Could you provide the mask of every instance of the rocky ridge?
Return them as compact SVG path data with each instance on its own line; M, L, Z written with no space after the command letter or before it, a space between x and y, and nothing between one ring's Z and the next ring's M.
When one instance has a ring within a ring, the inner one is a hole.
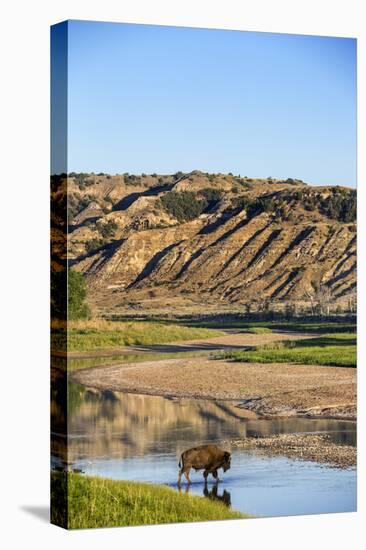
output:
M159 311L173 309L177 311L218 310L266 311L287 308L299 309L320 307L330 310L352 310L355 304L356 282L356 191L346 187L306 185L299 180L254 179L226 174L209 174L195 171L188 174L178 173L172 176L142 175L70 174L68 179L69 219L68 253L73 267L85 275L89 291L89 302L102 312Z

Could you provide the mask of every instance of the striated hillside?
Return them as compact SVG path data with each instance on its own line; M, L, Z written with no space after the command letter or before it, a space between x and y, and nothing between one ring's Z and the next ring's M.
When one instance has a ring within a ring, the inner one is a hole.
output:
M132 176L128 174L112 176L103 174L70 174L68 180L69 204L69 256L71 265L85 275L88 285L90 303L101 312L188 312L230 310L248 311L281 309L288 307L300 309L321 307L327 309L347 309L354 307L356 287L356 193L353 189L330 186L313 187L298 180L253 179L225 174L208 174L195 171L189 174Z

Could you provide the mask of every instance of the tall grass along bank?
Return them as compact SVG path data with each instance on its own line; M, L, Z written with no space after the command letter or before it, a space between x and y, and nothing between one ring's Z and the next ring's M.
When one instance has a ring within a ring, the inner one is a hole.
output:
M52 350L66 349L67 340L67 351L89 351L101 349L116 349L133 345L149 345L208 338L225 335L221 331L213 329L191 327L161 322L118 322L99 320L95 321L70 321L67 327L60 323L54 324L52 328Z
M220 355L220 358L230 359L235 361L257 363L287 363L338 366L341 367L356 367L356 335L349 333L335 333L326 335L321 337L298 341L287 341L274 343L257 347L247 351L229 351Z
M54 472L51 479L51 519L52 523L62 524L65 516L64 511L58 507L58 501L67 485L68 497L67 525L62 525L70 529L160 524L165 523L188 522L244 518L248 516L230 509L223 504L206 498L177 492L167 487L133 482L111 480L97 477L91 477L73 473L58 473Z

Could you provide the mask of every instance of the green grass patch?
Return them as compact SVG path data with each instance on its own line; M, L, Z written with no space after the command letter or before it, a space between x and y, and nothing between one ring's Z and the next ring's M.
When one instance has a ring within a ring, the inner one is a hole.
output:
M220 355L220 358L230 359L235 361L244 362L273 363L284 363L305 364L324 365L344 367L356 367L357 356L356 351L356 335L348 333L335 333L305 340L277 342L270 344L259 346L247 351L229 351Z
M263 326L255 326L253 327L249 327L245 332L253 334L268 334L273 332L273 329L268 327Z
M60 524L71 529L94 528L120 526L147 525L182 522L187 522L244 518L248 516L230 509L223 504L211 500L207 498L177 492L167 487L133 482L111 480L97 477L90 477L74 473L52 473L51 482L51 519L52 523ZM68 511L64 497L66 488L68 496Z
M53 350L62 350L66 348L67 339L67 351L85 351L115 349L133 345L140 345L159 344L189 340L202 339L224 335L224 333L213 329L190 327L160 322L98 322L80 321L73 323L69 323L69 328L54 327L51 333Z

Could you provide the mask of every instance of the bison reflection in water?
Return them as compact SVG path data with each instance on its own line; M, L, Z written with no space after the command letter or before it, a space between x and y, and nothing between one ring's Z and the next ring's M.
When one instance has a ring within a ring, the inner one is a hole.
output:
M212 487L209 491L207 480L204 484L203 495L211 500L216 501L223 503L226 507L231 507L231 493L225 489L221 495L218 494L218 485L217 481ZM187 483L185 490L185 494L189 494L190 489L190 485ZM179 493L181 493L182 489L180 485L178 487Z
M217 469L222 468L225 473L231 467L231 453L228 452L221 449L215 445L203 445L192 448L183 452L180 458L179 466L180 468L178 480L178 487L180 484L183 472L189 484L191 483L189 475L190 469L192 468L197 471L203 469L204 471L203 476L206 483L208 476L211 473L216 480L219 481Z
M205 484L203 493L205 497L209 498L211 500L218 501L224 504L228 507L232 506L231 505L231 493L226 490L224 490L222 495L218 495L218 489L217 484L212 487L210 491L209 491L206 482Z

